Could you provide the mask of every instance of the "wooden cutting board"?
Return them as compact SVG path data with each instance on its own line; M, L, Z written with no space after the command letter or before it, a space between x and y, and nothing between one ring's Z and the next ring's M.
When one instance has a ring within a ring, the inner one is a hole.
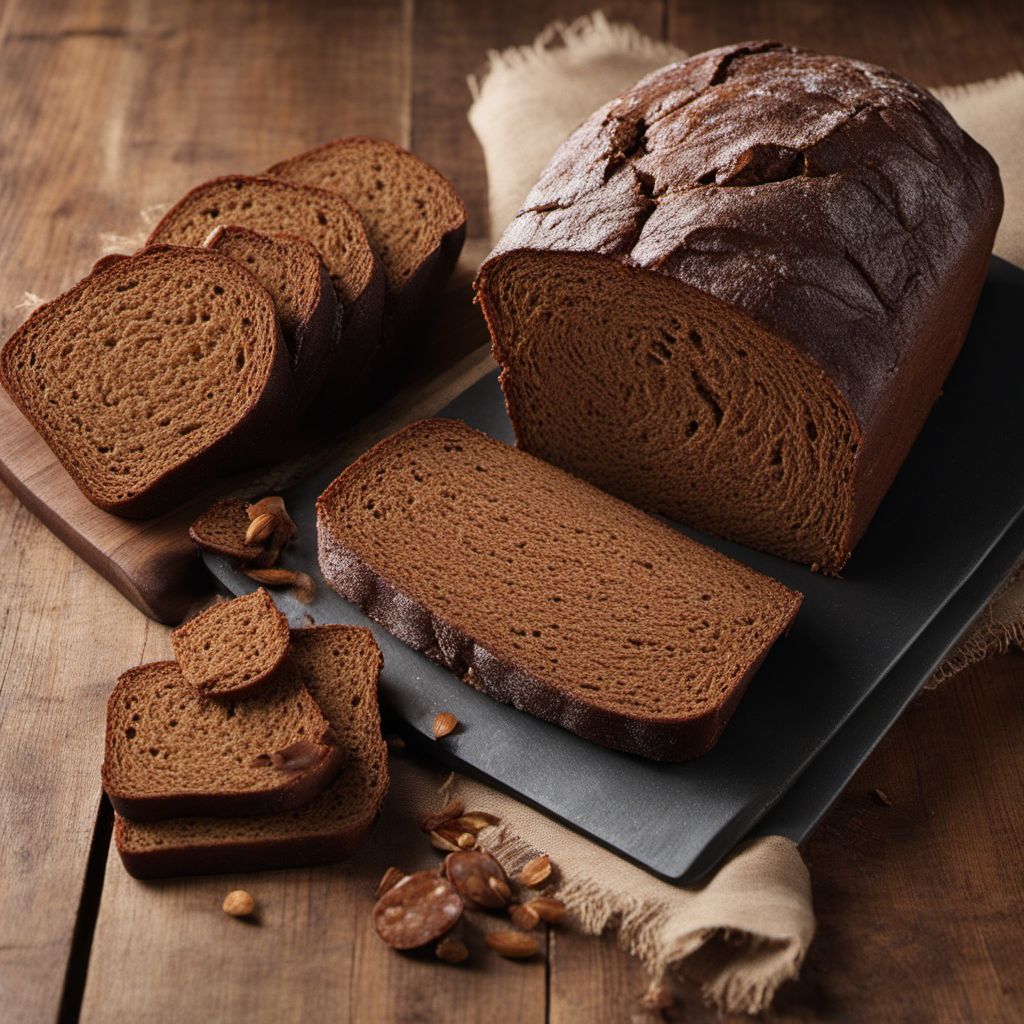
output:
M362 450L369 436L375 437L435 411L489 368L489 357L481 347L487 339L481 315L472 305L472 277L487 247L483 241L469 241L452 278L398 382L394 397L343 435L331 439L311 431L296 438L294 457L269 468L223 480L166 515L143 521L126 520L97 509L82 494L39 435L0 387L0 478L45 525L148 616L170 625L180 622L194 603L208 593L212 584L188 536L188 525L219 496L235 493L258 496L285 487L343 449Z

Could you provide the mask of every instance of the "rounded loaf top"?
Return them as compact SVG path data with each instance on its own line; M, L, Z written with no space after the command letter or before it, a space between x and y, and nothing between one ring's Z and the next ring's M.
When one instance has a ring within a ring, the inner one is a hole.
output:
M863 427L880 415L899 365L935 332L939 296L961 287L969 295L990 249L1003 207L996 163L956 123L935 97L898 74L867 63L762 41L719 48L658 70L589 117L559 148L486 264L516 250L591 252L669 276L716 297L791 341L830 374Z

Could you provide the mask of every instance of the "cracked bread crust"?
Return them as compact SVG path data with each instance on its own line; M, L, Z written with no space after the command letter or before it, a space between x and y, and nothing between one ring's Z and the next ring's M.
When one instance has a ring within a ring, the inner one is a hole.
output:
M496 306L494 279L521 254L581 254L613 261L634 274L637 282L652 273L716 299L723 313L775 334L779 344L810 360L853 422L854 454L844 548L852 550L919 431L963 342L980 291L1003 202L997 167L988 154L960 129L936 99L901 76L869 64L761 41L716 49L656 71L590 117L560 147L482 269L476 286L506 378L517 374L514 329ZM531 411L505 386L520 442Z

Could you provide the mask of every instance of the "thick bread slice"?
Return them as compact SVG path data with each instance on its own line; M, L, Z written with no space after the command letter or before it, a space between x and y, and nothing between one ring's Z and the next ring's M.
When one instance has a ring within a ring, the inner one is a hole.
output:
M317 501L320 568L329 585L408 644L441 663L482 691L603 745L660 760L684 760L710 750L764 656L796 615L802 596L671 529L642 512L553 467L454 421L426 420L385 439L345 470Z
M301 407L309 403L321 389L343 324L343 312L329 274L316 248L305 239L283 233L272 235L233 225L218 225L203 243L241 263L262 283L272 297L291 356L291 366Z
M347 760L333 785L305 806L283 814L225 820L213 818L186 818L142 824L116 816L115 843L128 872L140 878L286 867L329 862L344 857L361 842L373 824L388 786L387 750L382 737L377 699L377 681L383 659L370 631L342 625L293 630L291 659L331 724Z
M171 633L173 649L182 675L188 684L205 696L236 698L248 696L274 684L288 669L289 629L287 621L265 589L260 588L250 594L213 605Z
M229 176L214 179L196 187L171 208L150 234L150 242L171 242L182 245L200 246L217 225L237 225L268 234L287 233L307 240L318 250L329 273L344 311L343 327L324 379L324 401L334 402L342 416L365 382L365 373L379 345L385 286L382 265L371 247L361 217L340 194L267 177Z
M226 498L218 501L196 519L190 526L189 535L193 542L203 550L232 559L243 565L263 565L272 550L271 545L245 544L245 537L250 524L247 501L241 498Z
M267 445L291 419L295 392L271 297L251 274L226 256L205 250L153 247L132 256L109 260L63 295L37 309L6 344L0 357L0 380L89 500L101 508L123 516L139 518L158 514L225 473L235 472L267 458Z
M103 785L116 811L141 822L194 814L240 816L289 810L307 803L335 779L344 756L316 702L296 675L289 673L273 687L244 701L218 701L202 696L184 680L175 662L157 662L124 672L108 701Z
M372 245L383 261L387 278L389 311L395 333L406 330L428 302L442 290L456 264L465 238L466 212L464 204L449 182L435 169L405 149L384 140L362 137L341 138L279 163L267 173L288 180L341 193L362 215Z

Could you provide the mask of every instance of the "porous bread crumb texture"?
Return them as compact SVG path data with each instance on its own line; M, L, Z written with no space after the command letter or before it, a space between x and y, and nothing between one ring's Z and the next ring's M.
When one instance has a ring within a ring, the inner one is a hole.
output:
M218 814L246 813L238 807L254 810L256 802L265 799L268 810L291 805L289 796L302 776L321 772L323 758L294 770L273 766L271 756L305 742L328 751L334 746L328 722L297 674L287 673L271 687L245 700L214 700L203 696L186 682L175 662L157 662L133 668L121 676L108 701L103 783L114 802L132 803L141 818L152 819L164 816L160 805L176 806L194 800L196 811L216 805Z
M545 716L579 732L593 708L609 713L621 723L624 737L635 720L672 724L713 714L726 705L797 611L799 595L662 525L644 513L555 468L454 421L424 420L380 443L346 470L318 500L321 565L326 580L351 600L372 605L374 586L394 588L390 610L419 607L431 621L429 637L399 611L382 623L402 639L446 661L460 644L479 666L498 661L512 688L502 696L518 706L546 706ZM474 684L488 688L480 673L469 673ZM378 582L365 589L366 574Z
M668 515L684 514L693 525L835 572L841 568L906 456L963 342L983 281L1003 200L997 167L933 96L896 73L867 63L757 40L711 50L654 71L585 120L557 150L477 278L479 299L490 326L517 432L524 446ZM596 312L595 352L579 348ZM602 257L604 265L568 258L570 253ZM666 295L658 280L678 285L678 299ZM686 341L692 331L701 337L703 352ZM692 297L691 290L716 298L720 306ZM816 378L794 352L821 369ZM733 389L731 372L739 364L741 379Z
M250 594L213 605L171 633L175 656L186 682L208 696L217 697L249 695L272 682L285 667L289 648L289 629L287 621L265 589L260 588Z
M242 425L271 382L280 342L271 298L252 276L226 257L213 252L157 248L108 264L53 301L39 308L5 345L0 360L2 382L86 495L99 506L113 509L146 495L168 472L189 463Z
M151 234L149 241L189 246L200 246L217 225L235 225L270 234L286 232L310 242L320 254L343 303L352 305L369 286L374 272L374 260L361 218L345 199L336 193L268 177L230 176L214 179L195 188L170 209Z
M502 382L519 443L526 450L639 506L701 529L798 561L836 571L848 557L852 478L860 434L847 404L830 380L809 359L756 324L701 292L592 256L572 254L525 254L496 266L489 278L486 307L498 343L496 355L506 369Z
M218 501L202 514L191 524L189 534L194 543L204 550L246 563L260 560L265 553L263 546L245 544L245 537L250 524L247 501L241 498L226 498Z
M132 822L118 815L115 832L118 849L127 858L154 855L171 859L159 873L188 872L190 852L218 850L242 866L255 854L280 861L281 865L292 863L288 848L322 838L326 848L336 856L350 844L358 842L375 818L388 787L387 751L382 737L377 694L378 678L383 659L369 629L343 626L322 626L292 631L292 663L326 716L346 759L335 783L303 807L279 814L225 819L192 817L149 823Z
M321 261L319 253L311 243L299 237L280 234L271 235L229 224L207 243L209 247L230 257L245 266L269 292L274 302L285 336L294 354L294 337L310 320L321 298Z
M363 216L371 244L382 259L390 289L397 291L409 280L424 260L436 250L446 234L458 230L464 225L466 214L461 200L446 179L433 168L406 150L385 141L358 137L337 140L276 165L267 173L295 182L315 186L342 194Z

